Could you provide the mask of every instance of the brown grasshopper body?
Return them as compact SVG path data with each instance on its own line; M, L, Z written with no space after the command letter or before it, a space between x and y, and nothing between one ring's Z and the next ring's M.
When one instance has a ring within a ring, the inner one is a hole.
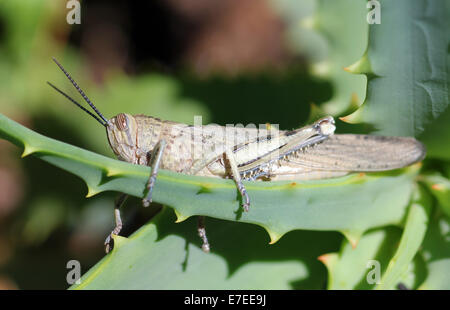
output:
M163 121L154 117L121 113L108 120L100 113L61 65L54 59L57 64L91 107L97 115L93 114L60 90L49 83L55 89L105 126L109 143L117 157L122 160L135 164L151 166L151 174L147 186L147 193L143 200L144 207L151 203L152 191L160 168L186 174L234 179L242 198L242 206L246 212L250 205L250 200L242 181L275 180L299 180L320 179L340 176L353 172L361 172L384 171L404 167L423 159L425 155L425 150L422 144L413 138L360 135L334 135L335 127L334 119L330 116L320 119L311 125L288 131L278 131L269 126L263 129L226 127L214 125L195 126L169 121ZM110 248L111 236L120 232L122 225L119 209L126 199L126 195L122 195L116 202L115 209L116 226L105 242L107 253ZM206 236L203 217L199 217L198 232L203 241L202 250L209 252L209 244Z
M198 130L190 125L168 121L163 121L157 118L143 115L131 115L122 113L109 120L107 128L107 135L111 147L119 159L129 162L142 165L148 165L152 152L160 141L166 141L167 145L163 153L160 168L182 173L213 177L227 178L232 173L226 159L227 147L222 135L214 133L227 131L234 138L233 143L228 149L235 159L240 176L246 180L254 180L263 176L267 178L273 174L271 167L283 157L294 155L294 151L300 151L300 149L286 148L285 154L277 155L272 163L268 159L275 149L280 153L280 148L294 141L296 145L301 144L295 141L304 140L318 135L321 141L334 131L334 120L330 117L322 119L314 125L291 131L285 131L275 132L277 138L268 130L261 130L250 128L227 128L220 126L203 126ZM263 171L261 162L268 163L267 168ZM327 127L328 132L324 134L321 129ZM252 148L253 144L258 144L258 148Z
M425 152L423 145L413 138L346 134L334 135L334 122L330 116L320 120L314 124L296 130L274 132L280 136L278 140L269 143L267 137L274 134L267 130L261 130L250 128L231 128L231 135L235 138L232 153L236 158L236 162L241 178L248 181L261 180L304 180L319 179L343 175L352 172L369 172L390 170L407 166L423 159ZM212 133L218 130L225 132L225 127L202 127L197 137L193 126L142 115L131 115L122 113L111 119L107 128L108 139L112 148L120 160L142 165L148 165L151 153L160 140L168 142L161 160L160 168L182 173L224 178L230 177L231 173L226 156L226 147L222 135L216 136ZM196 143L201 143L200 151L209 155L205 157L195 153ZM255 150L248 150L252 143L259 143L260 147ZM275 149L279 151L272 162L269 155ZM322 137L311 143L304 143L314 136ZM287 144L294 142L295 146L301 145L300 140L305 145L297 148ZM287 145L285 153L279 148ZM327 126L326 130L319 130Z

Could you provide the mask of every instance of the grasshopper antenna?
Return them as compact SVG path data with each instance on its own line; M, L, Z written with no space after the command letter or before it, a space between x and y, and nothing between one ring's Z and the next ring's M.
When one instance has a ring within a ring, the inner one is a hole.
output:
M98 110L95 106L77 84L70 75L58 61L53 57L52 58L53 60L64 73L66 76L88 104L105 123L106 124L101 123L105 126L109 122ZM65 96L70 100L75 103L75 100L74 100L55 87L51 84L49 83L52 87ZM76 104L91 115L93 116L93 114L89 112L80 105L77 102Z
M59 89L51 83L49 82L47 82L48 84L58 92L68 99L73 103L97 120L99 123L106 127L108 123L104 123L101 119L85 108L80 104L68 95L61 90Z

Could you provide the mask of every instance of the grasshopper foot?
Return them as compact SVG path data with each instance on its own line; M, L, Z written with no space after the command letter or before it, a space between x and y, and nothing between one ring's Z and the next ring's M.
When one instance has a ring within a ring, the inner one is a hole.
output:
M105 251L107 255L110 251L111 251L113 247L113 243L112 234L110 234L105 240L104 244L105 246Z
M108 254L112 249L114 244L113 235L118 235L120 232L122 228L122 222L120 214L119 207L123 204L126 199L127 195L121 195L117 201L116 200L115 215L115 219L116 225L115 227L107 237L104 242L105 248L105 252Z
M244 203L242 206L245 212L248 212L249 211L250 203Z
M210 251L210 245L207 238L206 233L206 231L204 223L204 218L203 216L199 216L198 221L198 227L197 225L198 233L199 237L202 239L202 249L205 253L209 253Z
M150 197L150 199L146 198L145 197L142 201L143 206L145 207L149 207L152 201Z
M209 244L202 244L202 249L205 253L209 253L210 252L210 248Z
M153 187L155 183L156 177L151 176L148 185L148 192L146 196L142 201L143 206L145 207L149 207L152 201L152 197Z
M246 190L242 182L240 180L238 183L237 181L237 186L242 198L243 202L242 206L245 212L248 212L249 210L250 203L250 199Z

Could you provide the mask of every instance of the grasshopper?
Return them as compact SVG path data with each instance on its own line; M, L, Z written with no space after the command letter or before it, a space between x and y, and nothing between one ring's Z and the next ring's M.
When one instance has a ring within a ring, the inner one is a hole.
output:
M242 181L279 180L304 180L330 178L344 175L354 172L370 172L390 170L404 167L422 160L426 153L423 145L412 137L392 137L350 134L335 135L335 123L333 117L329 116L320 119L308 126L288 131L250 128L225 128L221 126L201 126L200 130L191 125L162 120L150 116L121 113L109 120L104 117L59 62L53 58L54 61L93 110L95 115L48 81L49 85L95 119L106 128L108 141L118 159L135 164L151 166L151 173L146 187L147 191L142 201L145 208L151 203L153 190L159 169L165 169L186 174L233 179L241 196L243 210L248 212L250 204L249 196ZM112 236L120 233L122 226L120 210L128 195L123 194L115 201L115 227L105 240L105 247L107 254L111 248ZM204 217L200 216L198 222L198 233L202 241L202 249L209 253L210 247L205 230ZM224 135L217 132L233 138L224 140Z

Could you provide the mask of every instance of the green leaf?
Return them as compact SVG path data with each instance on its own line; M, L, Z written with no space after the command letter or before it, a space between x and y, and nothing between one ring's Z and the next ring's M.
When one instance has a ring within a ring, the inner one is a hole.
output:
M425 280L418 289L445 290L450 290L450 220L440 212L435 212L428 231L423 243L422 253L427 264L428 274Z
M368 25L366 21L366 3L363 1L344 0L334 1L319 0L317 3L317 9L314 16L314 22L315 28L325 39L328 45L328 53L327 58L313 64L312 70L316 75L330 79L334 89L332 98L321 107L326 114L337 115L352 111L361 104L365 94L366 79L361 76L357 76L347 73L345 68L356 60L363 51L367 43L367 35ZM350 20L353 22L342 22L345 20Z
M426 130L419 137L420 140L424 142L427 150L427 156L435 158L450 161L450 143L444 143L444 141L450 141L450 109L448 105L446 111L439 116L433 123L428 126ZM450 64L450 56L448 61Z
M272 0L271 2L287 25L287 41L293 51L306 57L311 64L311 72L316 76L329 80L333 88L333 97L320 107L323 115L336 115L353 112L355 106L359 106L364 98L366 81L365 77L350 74L343 69L354 62L363 52L367 44L367 33L368 25L366 21L366 5L365 1L343 0L311 0L307 1L289 0Z
M356 249L345 241L340 252L323 255L320 260L327 266L329 274L328 289L394 289L399 281L411 288L417 286L418 282L423 276L423 262L419 259L414 259L425 235L428 224L428 218L431 207L431 201L426 193L422 190L417 190L409 210L404 230L401 239L398 229L391 227L370 231L363 235ZM400 243L396 250L396 244Z
M380 0L381 14L381 23L370 25L368 47L363 59L348 69L356 73L364 73L368 79L366 100L361 108L346 118L346 121L369 124L377 134L384 135L407 136L418 136L436 119L447 109L449 102L448 92L450 80L447 56L449 40L448 31L448 19L445 0Z
M447 178L437 173L429 175L425 175L421 178L428 188L432 194L437 198L438 204L442 209L445 214L450 217L450 180Z
M272 243L291 230L300 229L323 230L339 230L355 245L364 231L374 227L400 223L404 216L412 188L412 182L418 170L419 164L406 169L376 174L355 174L339 178L300 182L289 181L279 182L245 182L246 187L252 201L250 212L241 212L240 197L233 180L185 175L163 170L159 173L154 192L154 201L173 207L180 221L194 215L204 215L221 219L251 223L262 226L268 231ZM31 154L82 178L88 186L88 197L104 191L119 191L138 197L143 197L150 168L131 164L102 156L40 135L0 115L0 136L24 148L24 155Z
M421 245L428 227L430 211L431 209L431 200L428 193L420 187L415 191L412 203L409 209L404 231L397 250L394 256L389 263L386 271L383 275L381 282L375 289L394 289L403 277L408 271L408 269Z
M264 240L264 231L255 226L211 219L207 219L206 224L212 253L206 254L200 249L199 238L196 233L196 221L191 219L179 224L174 223L176 218L170 209L165 208L156 217L128 238L115 237L115 248L82 277L80 285L74 285L71 289L290 289L294 288L323 289L326 279L326 270L316 258L323 253L335 249L341 237L337 233L301 231L292 232L275 245L269 246Z
M343 241L343 245L340 252L323 255L320 259L327 267L328 271L328 289L370 289L374 287L376 281L370 284L368 280L368 273L376 268L380 268L377 271L380 277L385 269L390 258L393 254L395 250L395 245L400 238L400 232L398 228L388 227L387 228L372 230L363 235L355 249L348 241ZM377 266L374 262L378 262Z

